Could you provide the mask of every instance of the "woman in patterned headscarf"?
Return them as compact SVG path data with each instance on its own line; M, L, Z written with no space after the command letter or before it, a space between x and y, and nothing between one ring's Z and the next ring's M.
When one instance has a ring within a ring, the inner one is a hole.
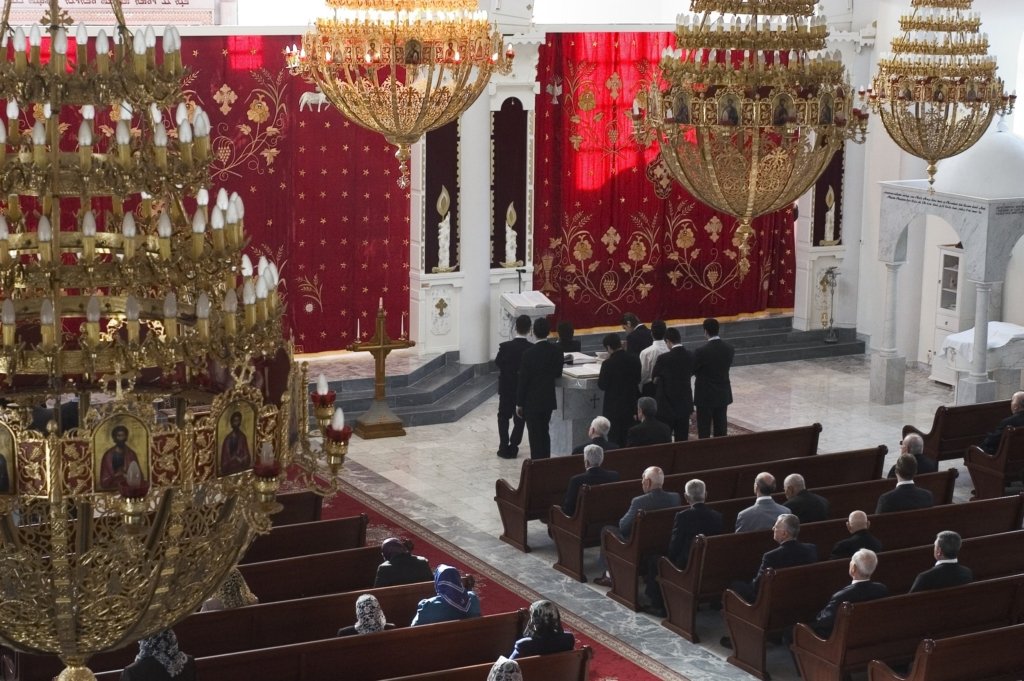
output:
M533 603L530 608L530 618L524 630L524 637L518 640L510 657L512 659L533 655L542 655L570 650L574 647L575 641L573 634L564 631L561 623L559 610L555 604L548 600L540 600Z
M259 602L257 597L252 593L238 568L232 568L228 575L216 593L204 602L200 611L205 612L223 610L228 610L255 604Z
M523 676L518 663L502 656L493 665L487 678L487 681L523 681Z
M193 658L179 650L177 640L173 630L166 629L158 633L139 641L139 652L134 662L122 671L121 681L194 681L196 676L195 664Z
M419 601L417 612L412 622L412 626L477 617L481 615L480 601L472 590L472 581L469 577L470 584L465 585L457 569L447 565L438 565L434 578L436 597Z
M355 624L338 629L337 636L343 636L374 633L388 629L393 629L395 625L387 622L377 598L370 594L362 594L357 599L355 608L357 620Z

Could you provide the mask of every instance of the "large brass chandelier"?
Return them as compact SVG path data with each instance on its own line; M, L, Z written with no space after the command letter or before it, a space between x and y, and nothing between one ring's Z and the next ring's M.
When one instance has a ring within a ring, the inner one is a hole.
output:
M289 437L306 427L306 399L281 330L282 308L275 265L263 261L255 272L242 252L246 245L242 200L208 188L209 120L199 108L185 104L179 83L183 74L178 33L168 28L160 44L152 28L129 31L118 0L110 2L117 25L91 33L50 0L41 24L25 29L8 24L12 0L5 0L0 32L11 49L0 61L0 109L8 114L0 129L0 378L4 403L0 427L0 644L31 652L58 654L67 666L60 679L94 679L85 664L93 653L127 644L188 616L216 587L255 534L268 529L280 475L292 463L308 478L319 470L304 438ZM61 423L59 406L44 432L32 428L32 414L66 393L78 398L79 424ZM287 387L268 385L274 372L293 377ZM343 452L339 444L328 461L336 474Z
M751 219L787 206L811 187L845 140L864 141L867 114L853 107L851 87L839 55L824 51L828 34L824 17L816 15L810 0L691 0L691 14L678 16L675 51L667 48L660 61L662 81L639 94L633 108L638 137L645 145L656 139L668 170L695 198L739 220L733 238L741 278L750 270Z
M509 73L513 57L512 47L504 48L501 34L492 28L484 11L480 11L476 0L326 0L332 16L317 19L314 26L303 37L301 47L295 45L284 53L289 70L311 82L350 120L368 129L383 134L389 143L397 146L396 156L400 165L399 186L408 186L410 147L426 133L454 120L474 102L494 72Z
M996 76L997 66L994 57L988 56L988 36L980 32L981 21L977 12L971 12L972 0L911 0L912 13L900 17L901 34L891 41L892 52L882 56L868 96L871 108L879 114L889 135L905 151L928 162L928 182L933 185L938 161L964 152L976 143L988 128L995 114L1004 115L1012 113L1016 97L1005 93L1003 81Z

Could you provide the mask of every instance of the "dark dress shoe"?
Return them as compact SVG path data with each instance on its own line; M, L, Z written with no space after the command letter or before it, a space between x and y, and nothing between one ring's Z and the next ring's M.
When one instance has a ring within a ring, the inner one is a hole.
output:
M613 584L612 579L608 576L602 575L592 580L595 585L612 588Z
M516 459L518 455L517 453L506 450L500 450L497 452L497 456L504 459Z
M727 636L723 636L720 640L720 645L728 649L732 649L733 647L732 643L731 638Z

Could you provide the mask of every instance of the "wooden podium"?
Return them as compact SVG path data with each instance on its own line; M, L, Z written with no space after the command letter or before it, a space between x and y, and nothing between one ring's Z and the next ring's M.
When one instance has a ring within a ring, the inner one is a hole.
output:
M356 342L347 347L351 351L358 352L363 351L371 353L375 361L375 391L374 400L369 410L356 419L354 433L364 439L370 439L402 436L406 435L402 421L388 406L386 398L386 374L385 369L386 357L392 350L406 348L415 346L415 342L407 339L391 340L387 334L385 326L386 313L382 305L377 313L375 334L368 342Z

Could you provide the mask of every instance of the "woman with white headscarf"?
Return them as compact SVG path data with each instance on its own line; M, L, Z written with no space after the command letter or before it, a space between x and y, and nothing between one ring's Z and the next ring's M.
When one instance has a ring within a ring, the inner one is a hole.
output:
M239 569L236 567L231 570L215 594L203 602L200 612L206 612L232 609L257 604L259 599L252 593Z
M533 603L530 608L529 620L524 630L524 637L518 640L510 657L512 659L534 655L541 655L571 650L575 644L575 639L572 633L564 631L561 623L559 610L555 604L548 600L540 600Z
M523 681L523 676L519 665L516 661L508 659L502 656L493 665L487 678L487 681Z
M167 629L139 641L139 652L134 662L122 670L121 681L194 681L196 677L195 663L192 657L180 651L175 634L172 629Z
M416 614L411 624L413 626L478 617L481 615L480 603L476 594L470 590L473 584L465 585L457 568L443 564L438 566L434 577L436 596L419 602Z
M338 630L337 635L341 636L358 635L374 633L388 629L393 629L395 625L387 622L384 614L377 598L370 594L361 594L356 601L356 614L357 620L355 624L344 627Z

